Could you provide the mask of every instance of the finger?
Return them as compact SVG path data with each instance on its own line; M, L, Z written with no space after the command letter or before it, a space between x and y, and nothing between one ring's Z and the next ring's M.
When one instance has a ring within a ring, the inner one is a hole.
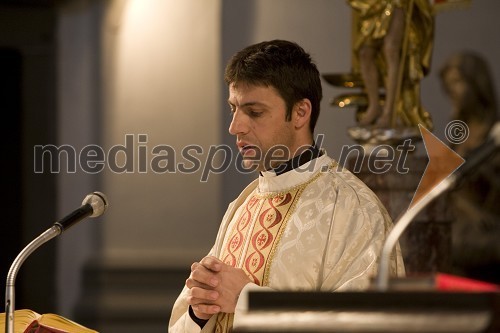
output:
M221 307L213 302L215 301L205 299L204 297L215 298L209 295L202 296L202 298L196 297L202 295L207 291L199 290L195 289L193 294L193 290L189 291L186 297L186 302L192 307L195 312L195 315L200 318L205 318L207 314L210 318L210 316L221 311Z
M217 258L213 256L206 256L208 257L204 257L200 262L200 264L204 266L206 268L214 272L218 272L222 269L223 265L223 262Z
M219 313L221 309L220 306L212 304L207 304L199 303L201 304L191 305L194 311L198 312L196 313L201 313L205 314L212 315Z
M214 272L208 269L201 265L199 265L192 271L188 280L191 279L200 284L211 287L211 289L218 286L219 284L219 279Z
M197 287L202 288L207 290L214 289L214 287L210 286L195 280L190 277L191 278L186 279L185 284L188 289L193 289L191 288Z
M201 263L195 262L191 265L191 271L194 271L200 264Z
M210 303L210 304L217 300L219 296L219 292L213 290L209 290L202 288L196 287L192 287L188 293L188 296L195 299L199 300L201 300L196 303Z

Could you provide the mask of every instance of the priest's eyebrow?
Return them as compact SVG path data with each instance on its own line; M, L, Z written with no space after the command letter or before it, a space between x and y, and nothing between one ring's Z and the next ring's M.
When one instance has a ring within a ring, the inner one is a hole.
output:
M242 104L238 106L241 107L246 107L255 106L264 108L268 108L268 105L264 103L257 101L251 101ZM235 107L236 105L230 102L230 100L227 100L228 104L232 107Z

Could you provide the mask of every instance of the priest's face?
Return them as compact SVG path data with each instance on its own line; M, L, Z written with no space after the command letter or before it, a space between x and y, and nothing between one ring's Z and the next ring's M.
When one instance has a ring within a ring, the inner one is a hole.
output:
M231 83L229 87L229 97L228 102L230 106L232 117L229 132L236 137L236 143L243 160L244 167L262 171L275 167L292 157L297 149L297 136L292 121L286 121L286 105L284 100L273 87L269 87L242 83Z

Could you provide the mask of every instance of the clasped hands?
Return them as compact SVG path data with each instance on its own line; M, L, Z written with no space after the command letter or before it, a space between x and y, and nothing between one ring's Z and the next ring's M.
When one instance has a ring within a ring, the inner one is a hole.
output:
M203 258L200 262L193 263L191 267L191 273L189 277L186 281L186 285L189 289L187 297L187 302L192 308L196 316L201 319L208 319L213 315L220 312L229 313L233 313L240 293L244 286L251 281L247 275L242 269L233 267L212 256L208 256Z

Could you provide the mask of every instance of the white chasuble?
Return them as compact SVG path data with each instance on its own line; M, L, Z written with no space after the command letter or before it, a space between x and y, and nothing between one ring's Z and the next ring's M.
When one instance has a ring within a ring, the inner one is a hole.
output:
M209 254L217 257L229 265L243 269L251 281L244 289L251 288L297 291L301 290L322 291L364 290L369 287L371 278L376 275L378 259L386 236L392 227L392 222L386 210L374 193L361 180L340 166L325 154L299 167L280 175L270 172L262 172L258 179L250 184L228 208L221 224L215 244ZM238 317L239 303L234 314L219 314L212 317L202 330L192 320L187 312L188 305L185 299L188 288L184 288L174 305L169 326L169 332L228 332ZM394 251L391 261L391 275L404 276L404 268L399 245Z

